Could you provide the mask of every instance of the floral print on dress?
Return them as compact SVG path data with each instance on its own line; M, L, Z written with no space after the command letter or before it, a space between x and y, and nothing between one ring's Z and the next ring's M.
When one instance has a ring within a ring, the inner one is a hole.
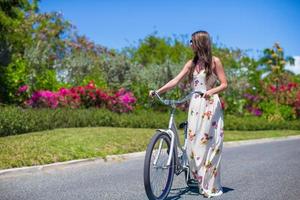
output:
M208 141L209 140L213 138L214 137L210 136L206 133L204 135L200 140L200 144L206 144Z
M208 169L212 167L212 165L211 161L208 161L206 165L205 164L206 169Z
M224 133L224 130L222 128L220 132L220 137L223 137Z
M213 171L212 173L215 178L217 175L217 168L215 167L214 166Z
M212 112L210 111L206 111L208 112L204 112L202 116L203 119L205 116L207 116L207 119L210 119L212 114Z
M194 94L190 101L188 116L188 131L187 150L191 177L198 181L199 190L204 191L204 193L215 193L223 189L222 188L220 178L221 174L220 167L224 133L224 120L221 103L218 94L214 94L209 98L202 97L198 94ZM194 77L192 88L195 91L206 91L206 89L205 80L206 73L202 73L199 75Z
M189 129L189 133L188 133L190 141L192 141L194 138L196 134L193 132L191 132L193 131Z
M212 122L212 128L213 126L216 130L218 126L217 127L217 122L215 121Z
M214 100L215 99L212 98L208 99L208 103L211 104L215 103L214 102Z
M192 177L196 180L197 180L200 185L202 182L203 177L198 175L197 171L192 171Z
M213 151L215 151L215 154L219 154L220 153L220 149L218 148L217 148Z
M191 115L193 115L194 111L192 109L191 111Z
M190 158L193 159L194 159L194 152L192 151L190 155Z

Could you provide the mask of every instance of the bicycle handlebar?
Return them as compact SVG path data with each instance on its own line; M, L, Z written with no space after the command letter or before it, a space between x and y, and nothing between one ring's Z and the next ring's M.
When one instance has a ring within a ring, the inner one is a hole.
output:
M183 98L179 100L172 100L166 99L162 99L159 94L155 91L154 92L154 93L159 100L164 104L169 106L171 105L175 105L180 104L190 99L193 94L195 93L199 93L202 98L204 94L202 91L193 91L191 92Z

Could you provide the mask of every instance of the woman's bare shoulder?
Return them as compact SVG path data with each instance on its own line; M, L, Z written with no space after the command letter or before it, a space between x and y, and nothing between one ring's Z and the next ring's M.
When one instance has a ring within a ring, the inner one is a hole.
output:
M187 61L185 65L185 68L186 66L189 70L191 68L193 63L193 59L191 59Z
M189 59L191 60L188 60L186 64L192 65L193 61L193 59Z
M217 65L221 64L220 63L220 59L218 57L214 56L212 56L212 63L213 61L212 69L215 74L216 74L216 69Z
M217 62L221 62L220 58L216 56L212 56L212 59L215 61L213 62L219 63Z

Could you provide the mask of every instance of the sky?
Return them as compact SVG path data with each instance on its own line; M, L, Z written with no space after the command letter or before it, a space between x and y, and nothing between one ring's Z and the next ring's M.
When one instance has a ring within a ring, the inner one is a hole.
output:
M149 0L147 1L139 0L58 0L40 0L40 12L58 11L61 12L66 20L68 20L77 27L78 32L85 35L91 40L98 44L119 50L130 45L137 46L140 39L144 38L148 35L156 32L158 36L165 37L182 37L189 38L194 31L203 30L208 31L212 38L213 42L229 48L239 48L244 50L248 50L250 56L257 57L263 49L272 47L275 42L279 42L288 56L293 56L298 64L295 70L300 73L300 0L253 0L249 1L229 0L224 1L218 0Z

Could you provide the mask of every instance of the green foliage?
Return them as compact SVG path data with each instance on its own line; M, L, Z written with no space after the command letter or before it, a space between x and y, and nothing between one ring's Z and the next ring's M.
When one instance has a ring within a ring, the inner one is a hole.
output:
M34 90L38 90L41 89L55 91L60 87L60 83L58 81L56 77L56 73L55 70L53 70L45 69L43 73L36 77L35 84L33 85Z
M131 68L130 79L133 83L135 82L138 84L133 84L130 89L137 92L136 96L138 97L138 103L142 100L141 104L145 105L145 109L149 105L149 101L148 96L149 90L155 90L161 87L168 82L174 78L182 69L186 61L179 63L174 63L169 60L165 60L167 61L159 65L157 64L149 64L147 67L136 65ZM186 95L192 88L185 88L183 83L187 81L187 76L179 85L174 88L163 95L164 98L179 99ZM156 101L151 104L156 109L164 111L168 108L161 105ZM142 92L136 88L140 86L143 88Z
M251 131L260 130L278 130L282 129L291 130L300 130L300 125L299 120L295 120L289 121L279 119L275 119L271 121L268 120L263 117L259 117L251 116L247 115L242 117L238 117L234 115L226 115L224 119L224 129L227 130L247 130Z
M159 112L150 112L142 110L136 111L131 114L118 114L105 109L58 109L54 110L50 109L24 109L16 107L0 107L0 136L12 135L17 134L38 131L57 128L80 127L90 127L103 126L122 127L145 128L156 128L160 127L163 128L168 126L168 114ZM177 120L177 124L185 119L185 113L179 113Z
M15 61L10 63L4 70L3 75L3 85L6 89L5 92L7 93L6 96L8 101L10 102L14 102L14 98L16 97L16 93L19 87L22 85L26 84L28 81L28 72L26 67L26 63L24 60L20 59L16 59Z
M219 57L221 61L224 68L227 80L228 88L223 92L219 94L226 102L225 107L226 113L231 114L240 115L244 115L244 107L246 103L245 99L243 97L244 93L256 93L260 91L260 87L259 82L257 82L260 78L260 73L257 69L258 63L247 55L246 52L240 49L235 49L215 44L213 47L213 54L218 57Z
M144 109L149 109L150 107L150 103L149 99L148 94L151 89L147 84L146 82L138 82L136 81L132 83L130 87L131 89L131 90L137 98L137 100L136 104L135 109L139 110Z
M266 72L271 72L271 74L273 74L277 76L280 76L283 71L284 73L285 69L284 68L287 63L294 65L294 60L292 57L288 56L286 57L282 48L278 42L276 42L273 46L272 48L268 48L264 49L263 53L264 53L263 57L260 58L259 61L263 66L263 70ZM272 81L276 81L280 78L278 77L273 77L276 78Z
M27 19L25 13L34 12L37 10L37 1L35 0L31 3L27 0L16 0L12 1L0 1L0 59L0 67L6 66L9 64L12 53L17 52L23 49L30 39L30 32L26 32L28 27Z
M194 56L191 49L184 40L181 42L181 46L172 45L180 41L176 38L173 40L159 37L154 34L152 34L141 40L137 48L126 48L122 51L135 62L141 64L142 66L137 65L132 67L130 78L131 81L139 83L146 82L149 89L157 89L165 84L177 75L183 67L186 62ZM244 107L246 102L243 98L244 91L259 92L261 89L259 82L261 72L257 71L258 62L251 58L249 58L245 51L238 49L234 49L223 46L217 44L213 44L213 54L221 59L227 77L228 87L225 91L219 94L226 102L226 113L244 115ZM179 86L173 89L166 94L166 97L177 99L183 96L192 88L186 88L183 83L188 82L185 78ZM180 52L180 54L172 54L173 50L175 52ZM143 97L137 96L140 98L145 98Z
M136 110L132 113L128 114L127 113L119 114L103 109L55 109L57 110L49 109L24 109L17 107L8 106L4 107L0 107L0 136L12 135L30 132L46 130L58 128L83 127L93 127L102 126L121 127L144 128L168 128L169 112L160 112L149 110ZM300 130L300 125L299 120L288 121L276 120L270 122L264 118L251 116L243 117L238 117L230 115L225 116L225 130L264 130L281 129ZM176 125L186 120L187 114L188 113L184 112L178 111L176 117Z
M130 62L130 60L123 55L121 55L115 54L117 55L110 56L102 55L101 58L101 67L103 74L105 80L109 88L117 89L118 88L123 87L129 89L131 84L134 82L133 77L131 77L131 69L134 68L138 68L140 65L135 64Z
M167 37L158 37L157 32L147 35L143 40L139 40L138 47L128 47L123 49L123 53L125 53L131 58L133 62L137 62L145 66L149 64L162 64L169 60L175 63L179 63L190 58L193 54L190 48L185 44L187 39L186 40L183 36L183 40L180 40L178 36L173 37L175 38Z
M296 113L293 107L285 105L279 104L278 104L273 100L268 102L264 101L259 103L258 105L261 110L263 110L264 115L263 113L262 117L263 117L270 121L279 120L291 120L296 119Z
M14 94L16 86L15 82L24 82L23 77L10 74L12 68L19 68L19 62L23 62L22 68L26 76L26 82L33 90L42 89L46 89L55 90L60 85L78 85L86 82L92 79L100 86L106 86L99 56L102 54L109 54L110 52L104 48L89 41L84 37L78 35L74 27L62 17L62 14L56 12L46 13L39 13L38 8L37 1L24 1L0 2L0 27L1 31L0 36L0 62L0 101L9 103L13 102L11 94ZM6 80L13 78L8 84L6 84Z
M124 47L120 52L108 49L91 41L86 37L78 34L73 25L63 18L61 14L56 12L46 13L39 13L37 1L17 0L15 1L0 1L0 102L9 103L18 103L20 98L14 95L20 86L26 84L33 90L56 90L61 86L69 87L77 85L84 85L93 80L98 87L114 90L123 87L132 91L137 98L137 110L149 109L151 105L154 110L166 111L167 108L156 102L149 101L148 95L149 89L158 89L175 77L181 70L186 62L193 57L193 53L188 43L190 36L159 37L156 32L152 33L140 40L137 46ZM257 96L265 96L262 102L273 100L281 105L276 109L271 105L261 105L264 109L265 117L269 119L276 115L275 119L294 119L294 108L298 101L293 101L295 95L279 94L276 89L275 96L268 96L262 83L275 84L277 89L293 82L300 82L300 78L291 72L284 69L286 63L294 64L293 58L284 55L282 47L276 42L272 48L264 49L262 57L257 60L249 57L245 50L229 48L213 42L212 51L213 55L219 57L224 67L229 87L218 95L225 101L225 112L229 114L244 116L249 102L244 97L245 93ZM186 78L176 87L165 94L164 98L179 99L189 92L190 88ZM258 101L251 104L257 108ZM266 77L262 78L263 73L269 73ZM188 105L183 105L182 110L186 109ZM294 89L293 93L297 94L298 90ZM283 98L287 95L288 99Z
M31 37L30 32L27 32L28 23L26 22L25 12L34 12L36 8L36 1L33 1L31 5L28 0L17 0L15 1L0 1L0 102L11 102L11 95L14 91L19 80L15 80L17 76L20 76L20 72L22 67L20 63L22 59L20 59L20 53L24 50L25 46L30 40ZM13 68L17 68L18 72L17 71L18 75L12 77L11 70ZM7 74L14 79L7 83L8 77L6 77ZM6 69L8 65L10 65L10 69ZM17 54L14 56L12 55ZM10 63L15 62L17 63Z
M105 87L109 84L106 74L109 74L105 70L106 64L105 59L114 56L114 53L109 51L105 48L99 45L95 45L93 42L89 41L86 37L75 34L74 38L68 38L72 41L67 40L66 45L65 53L63 58L61 59L61 63L57 64L57 67L60 72L59 79L64 82L67 82L73 85L81 85L86 83L92 78L97 85Z
M279 44L277 41L273 46L272 48L267 48L263 50L264 55L258 60L261 66L261 71L262 71L268 75L262 80L265 82L270 83L274 83L277 89L278 91L278 89L281 85L286 84L291 81L293 74L285 69L285 65L288 63L289 64L294 65L294 60L293 58L289 56L285 56L282 48Z

